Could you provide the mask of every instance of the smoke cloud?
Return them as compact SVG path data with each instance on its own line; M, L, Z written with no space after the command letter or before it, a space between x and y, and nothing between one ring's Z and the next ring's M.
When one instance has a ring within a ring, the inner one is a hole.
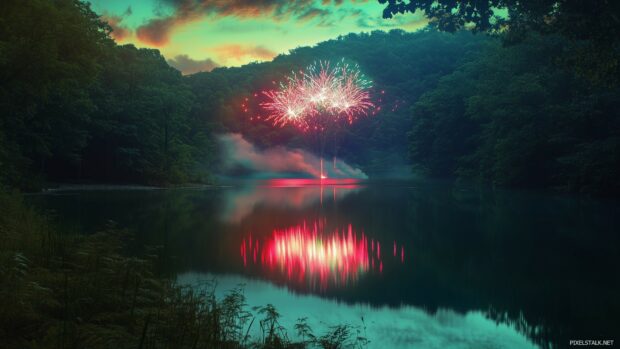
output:
M320 170L321 166L320 158L315 155L300 149L288 149L284 147L278 147L261 150L257 148L238 134L224 134L219 136L219 140L223 153L225 175L242 175L261 178L274 177L287 177L296 176L320 178L321 174ZM351 178L366 179L367 175L362 171L347 164L342 161L336 161L335 165L332 161L324 160L323 173L330 178Z

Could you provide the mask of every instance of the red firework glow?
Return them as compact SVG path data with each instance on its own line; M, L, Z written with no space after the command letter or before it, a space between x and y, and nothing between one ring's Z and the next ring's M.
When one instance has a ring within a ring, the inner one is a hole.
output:
M261 242L251 236L243 240L240 248L244 266L251 264L267 266L271 270L276 270L285 276L288 280L302 285L308 284L311 289L318 288L324 291L330 285L338 287L355 281L362 275L372 270L382 273L383 269L383 263L380 252L380 243L362 234L358 236L350 224L346 229L337 229L329 233L325 233L325 223L321 221L316 221L310 225L304 224L273 231L272 236L268 239ZM400 263L404 263L403 257Z
M328 62L319 62L311 65L298 74L292 73L285 82L280 85L280 89L262 92L268 100L260 104L269 114L266 119L279 126L291 124L305 130L309 129L322 130L326 126L318 120L326 117L333 120L345 119L350 124L359 116L367 114L368 110L374 106L370 98L369 90L372 86L372 82L361 73L357 65L349 65L342 61L332 67Z

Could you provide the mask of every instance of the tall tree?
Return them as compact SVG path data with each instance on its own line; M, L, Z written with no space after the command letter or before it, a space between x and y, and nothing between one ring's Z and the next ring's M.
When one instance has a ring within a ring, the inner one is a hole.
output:
M506 43L519 42L532 31L541 34L559 34L571 40L573 45L568 49L563 62L572 70L576 70L593 82L599 84L618 84L620 74L620 2L611 0L590 1L584 0L456 0L377 0L382 4L386 4L383 14L383 18L389 18L398 13L421 11L430 21L431 25L445 31L454 32L463 29L470 29L477 32L494 33L502 33Z
M505 48L494 44L441 80L437 87L424 94L413 108L413 128L410 135L412 160L415 166L422 167L434 175L471 177L500 185L530 187L553 187L571 191L608 195L619 195L620 189L616 180L620 166L620 88L596 87L557 66L556 61L570 44L567 40L556 36L530 37L520 44Z
M86 92L95 79L99 70L98 57L103 47L111 42L108 36L109 28L86 4L76 0L42 0L24 1L6 0L0 8L0 130L4 135L0 137L3 141L2 176L7 183L24 186L26 181L33 178L32 172L43 174L46 169L46 161L53 156L61 156L73 161L86 140L84 124L88 119L88 113L92 108Z

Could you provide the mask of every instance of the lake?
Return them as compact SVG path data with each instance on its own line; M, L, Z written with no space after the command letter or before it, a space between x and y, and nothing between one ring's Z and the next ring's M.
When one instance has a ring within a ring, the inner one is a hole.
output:
M131 250L143 254L151 246L158 246L160 271L175 276L178 282L200 288L215 279L219 296L241 284L250 307L273 303L282 315L281 322L292 334L295 321L304 316L317 332L337 324L350 324L371 341L369 348L525 348L543 346L566 347L569 339L615 339L620 323L616 316L620 310L620 203L543 193L484 189L474 186L441 182L401 182L381 183L340 180L278 179L231 183L225 186L182 189L69 189L28 196L30 201L53 214L63 232L86 235L112 224L132 230Z

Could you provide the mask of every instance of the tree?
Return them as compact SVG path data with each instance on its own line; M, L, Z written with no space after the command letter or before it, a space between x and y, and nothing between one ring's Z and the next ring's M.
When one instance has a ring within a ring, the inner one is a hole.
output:
M83 2L72 0L59 0L55 1L35 0L26 2L10 0L3 2L0 11L0 131L4 134L2 166L1 172L4 181L10 185L31 186L32 173L45 173L49 159L55 156L74 162L87 137L84 131L84 125L88 120L88 114L92 107L85 92L96 77L99 69L97 58L103 47L111 41L108 37L109 27Z
M321 43L313 47L304 47L292 50L290 54L278 56L275 61L232 68L218 68L208 73L193 74L187 77L197 101L196 109L201 119L216 120L219 131L241 133L248 140L260 148L280 146L306 149L313 152L317 151L316 139L291 127L274 127L271 122L252 117L265 115L259 104L261 91L271 88L293 70L306 66L316 60L328 60L336 62L344 58L358 64L361 71L373 81L372 100L380 109L376 115L368 115L339 130L337 136L337 148L332 146L332 136L326 140L325 157L329 158L334 155L350 164L355 164L371 176L402 175L397 169L408 169L407 151L408 147L407 134L413 123L408 109L422 94L435 86L441 77L453 71L465 57L478 51L490 38L463 32L453 35L428 29L413 33L395 30L389 32L377 31L371 33L351 34ZM248 105L247 113L241 105Z
M206 170L204 166L199 169L201 163L209 164L210 121L193 118L195 97L179 72L169 66L159 51L150 49L138 49L132 45L114 47L109 51L103 63L103 70L92 92L92 98L97 107L91 128L92 139L84 151L84 177L107 181L132 181L158 184L205 180Z
M473 57L441 80L437 86L422 96L413 108L413 127L410 136L412 160L415 166L427 169L430 174L437 176L455 176L479 179L486 182L507 186L559 188L563 190L601 195L618 195L620 188L613 178L617 178L620 165L620 135L618 131L620 123L620 88L595 87L557 66L556 61L570 43L565 39L556 36L530 37L520 44L504 48L497 43L491 44L477 56Z
M205 180L212 150L210 120L200 120L195 117L193 93L180 73L168 65L159 51L118 45L110 38L111 27L91 10L88 4L77 0L33 0L26 3L10 0L0 7L0 183L24 189L37 189L47 180L60 181L89 180L152 183L156 184Z
M378 0L382 4L386 4L383 14L383 18L389 18L398 13L421 11L430 19L431 25L444 31L453 32L463 29L470 29L476 32L495 33L503 33L505 43L514 43L523 40L528 33L535 32L539 34L559 34L573 41L564 59L570 69L574 69L595 83L618 84L620 48L620 2L611 0L592 1L582 0L530 0L526 1L510 0Z
M602 42L613 41L617 43L620 36L620 3L608 0L598 1L570 0L566 1L548 0L532 0L526 1L508 0L378 0L382 4L387 4L383 14L383 18L389 18L398 13L421 11L441 30L452 32L466 28L471 28L477 31L488 32L494 32L505 29L513 31L526 29L533 30L543 33L558 33L573 39L584 40L594 40Z

